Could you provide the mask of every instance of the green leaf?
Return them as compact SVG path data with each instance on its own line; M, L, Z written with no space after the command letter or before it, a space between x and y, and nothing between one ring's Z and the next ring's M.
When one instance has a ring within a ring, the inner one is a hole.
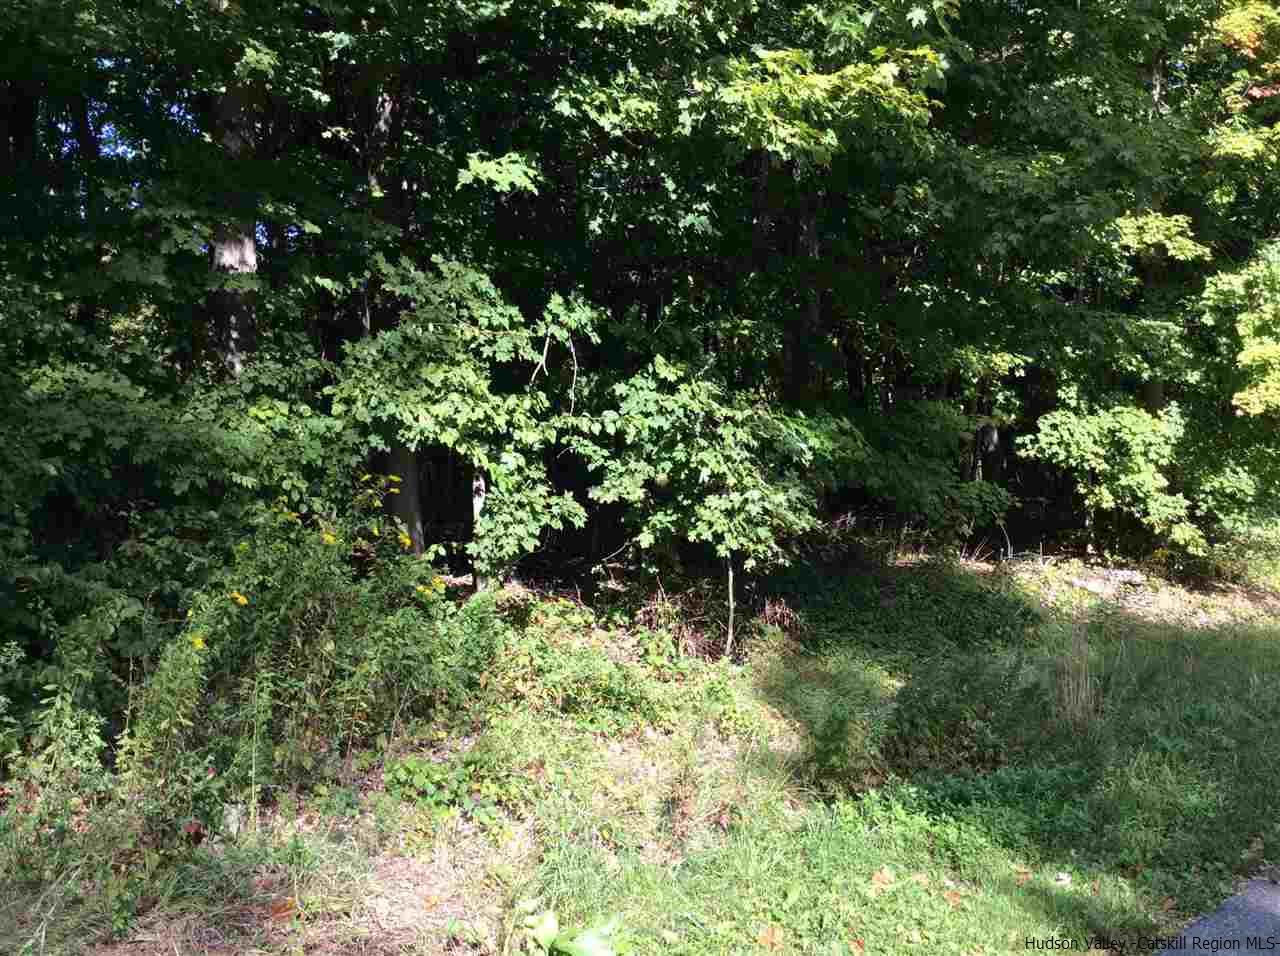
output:
M563 933L554 940L551 952L568 956L617 956L618 950L611 937L616 930L618 923L617 917L613 917L607 923L576 933Z
M559 933L559 923L556 915L552 910L548 910L539 915L526 917L525 927L530 935L543 950L550 950Z

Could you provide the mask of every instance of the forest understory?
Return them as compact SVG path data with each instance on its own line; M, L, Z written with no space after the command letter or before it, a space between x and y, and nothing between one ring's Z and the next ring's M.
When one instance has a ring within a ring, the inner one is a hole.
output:
M14 952L171 953L533 953L914 952L925 946L963 953L1022 952L1027 937L1109 941L1131 951L1176 930L1277 860L1280 838L1269 768L1280 758L1271 728L1280 713L1280 594L1250 587L1185 587L1145 571L1090 566L1070 559L995 564L896 554L875 562L862 558L778 576L740 633L740 653L727 659L696 623L708 621L703 594L617 592L598 606L516 585L469 602L493 602L515 630L466 705L432 719L397 721L370 745L319 737L291 783L265 773L203 815L183 784L164 784L174 840L140 830L137 806L113 807L113 794L77 780L62 804L31 788L14 792L0 837L8 874L0 930Z
M1048 937L1137 940L1214 905L1237 878L1280 862L1275 790L1280 537L1280 8L1266 0L818 0L763 4L753 0L14 0L0 4L0 773L0 950L24 953L436 952L592 956L624 952L996 952Z

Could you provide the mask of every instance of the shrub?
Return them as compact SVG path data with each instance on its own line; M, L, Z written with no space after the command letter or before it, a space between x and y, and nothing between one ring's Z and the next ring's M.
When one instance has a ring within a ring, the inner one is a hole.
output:
M405 534L378 509L382 488L371 478L363 483L351 517L303 517L281 505L260 515L255 533L236 546L233 563L196 597L183 631L169 642L136 698L120 757L133 802L145 813L148 829L163 839L178 835L193 821L206 830L219 825L221 800L246 791L255 800L262 788L337 775L357 748L380 739L383 745L404 721L459 711L474 705L482 691L483 677L510 638L490 594L459 604L445 599L445 582L428 561L406 554Z

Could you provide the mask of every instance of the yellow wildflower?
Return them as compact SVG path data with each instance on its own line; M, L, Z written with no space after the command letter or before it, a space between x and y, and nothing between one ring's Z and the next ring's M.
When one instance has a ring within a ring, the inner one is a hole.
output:
M425 595L429 595L433 591L424 585L415 585L415 591L420 594Z
M231 592L230 597L235 603L241 606L246 606L249 602L248 598L237 590Z
M438 575L433 578L431 584L432 588L437 591L442 593L445 589L446 583L443 577Z
M337 539L335 535L328 531L322 532L322 539L325 544L332 545L337 543Z
M197 650L201 650L205 649L206 645L203 635L197 634L191 636L190 641L193 647Z
M409 550L413 547L413 542L410 536L405 532L401 531L398 535L398 539L400 544L405 551Z

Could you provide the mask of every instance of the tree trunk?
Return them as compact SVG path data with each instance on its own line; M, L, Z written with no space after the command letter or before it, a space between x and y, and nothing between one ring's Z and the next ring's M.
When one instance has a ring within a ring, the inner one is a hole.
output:
M87 98L82 94L77 94L72 97L71 107L72 125L76 142L83 195L85 228L88 234L96 239L101 215L97 168L100 156L99 138L92 125ZM96 327L100 303L97 296L86 293L76 305L76 320L86 331L93 332ZM95 241L93 247L93 261L88 265L95 270L105 254L105 247L101 241Z
M1141 389L1141 398L1144 408L1153 415L1158 415L1165 405L1165 388L1163 380L1157 379L1151 379L1144 382Z
M845 366L846 391L848 399L854 407L864 407L868 380L863 337L861 327L852 322L850 327L844 336L841 349Z
M211 268L219 275L219 285L210 296L208 304L211 337L222 364L235 377L241 373L251 344L253 313L252 291L237 279L257 274L258 262L254 220L243 218L247 203L244 196L234 193L226 197L226 206L234 212L231 221L221 223L215 228L210 247ZM216 103L212 120L214 141L221 147L232 167L249 156L252 148L252 122L249 114L248 93L243 86L232 84Z
M403 523L412 543L414 554L423 554L425 543L425 536L422 517L419 462L417 453L403 442L393 442L388 459L388 476L396 476L401 480L394 485L398 492L390 495L389 509L392 515Z
M409 214L403 188L395 176L386 176L386 168L392 143L395 139L403 104L389 88L386 69L372 68L364 78L367 87L365 153L367 160L366 174L373 214L382 221L403 230L407 230ZM403 524L411 540L414 555L423 555L425 548L424 515L421 496L419 450L405 441L398 432L390 436L389 471L401 477L400 493L390 496L388 507L391 514ZM399 319L392 303L382 302L367 311L367 333L374 334L392 328ZM376 286L367 294L376 299Z
M759 272L767 267L770 256L770 237L774 216L775 200L772 184L772 175L779 165L778 160L771 154L766 151L761 155L756 187L755 208L756 213L752 233L752 248L751 252L755 269Z
M14 82L10 82L5 85L3 100L3 125L2 135L5 152L5 172L13 174L32 171L28 167L35 166L38 138L39 98L33 90Z
M817 269L820 253L816 209L805 213L800 240L800 250L809 262L808 285L803 306L787 328L785 334L786 365L783 397L790 405L805 406L813 399L813 340L820 328L821 298Z
M483 473L477 468L472 485L472 501L473 539L484 508L487 496L487 486ZM478 592L487 589L489 582L477 565L473 572L474 590Z
M44 181L38 176L39 110L40 101L38 91L25 84L10 81L0 83L0 195L8 194L17 202L10 213L15 220L12 224L18 234L31 226L22 211L34 193L30 183Z

